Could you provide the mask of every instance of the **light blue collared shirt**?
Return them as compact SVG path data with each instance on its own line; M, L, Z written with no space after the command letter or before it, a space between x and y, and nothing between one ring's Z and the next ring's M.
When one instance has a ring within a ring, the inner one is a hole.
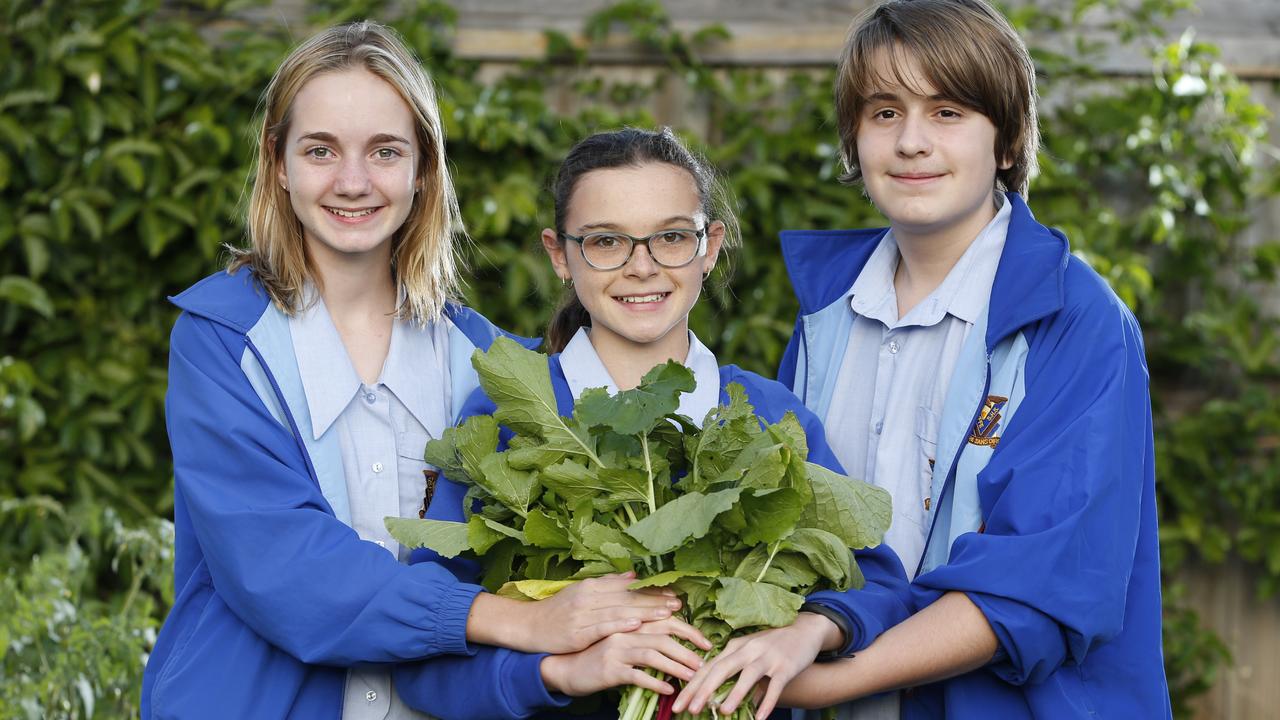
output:
M401 319L394 320L388 352L378 381L371 386L361 382L322 299L316 297L306 309L290 319L290 330L315 438L337 432L351 512L351 526L363 540L376 543L406 562L410 553L393 540L382 522L386 516L415 517L423 502L426 485L425 470L432 469L422 460L427 440L441 435L451 416L447 354L448 332L442 321L421 328ZM346 720L404 720L430 717L407 708L392 687L390 672L382 668L353 667L348 672L342 717Z
M915 573L927 540L932 474L937 455L939 420L956 362L969 331L986 310L1009 224L1010 206L1001 192L995 194L999 209L958 260L941 284L900 319L894 281L901 255L892 230L881 240L846 296L854 320L825 423L829 444L848 473L889 491L893 501L893 521L883 541L898 554L909 574ZM838 720L898 720L899 693L891 692L844 704L837 708Z
M689 331L689 351L683 364L694 373L696 386L694 392L682 394L677 412L690 418L700 426L708 412L719 404L720 394L718 364L715 355L699 341L693 332ZM571 392L576 401L587 388L604 387L612 396L620 391L590 342L588 329L580 328L560 354L560 364Z

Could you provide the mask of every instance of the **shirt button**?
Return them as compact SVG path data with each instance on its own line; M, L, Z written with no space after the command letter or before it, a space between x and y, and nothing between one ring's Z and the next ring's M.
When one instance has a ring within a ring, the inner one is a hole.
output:
M384 466L381 462L376 462L372 464L372 469L374 473L380 473L384 470Z
M375 393L369 392L363 396L367 403L372 404L378 399Z
M880 434L882 430L883 426L883 421L877 421L874 427L875 434Z
M890 353L895 354L899 351L900 347L899 343L896 341L891 341L888 347Z
M377 692L371 690L366 693L366 698L367 702L372 703L377 700Z

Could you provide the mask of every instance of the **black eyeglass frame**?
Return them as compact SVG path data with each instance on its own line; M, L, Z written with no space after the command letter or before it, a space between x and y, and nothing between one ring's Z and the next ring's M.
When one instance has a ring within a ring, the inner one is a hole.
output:
M584 261L593 269L605 271L623 267L632 259L636 245L644 245L649 252L650 258L659 266L670 269L678 269L687 266L700 257L704 257L707 250L707 228L698 229L688 228L667 228L643 237L639 237L616 231L600 231L577 236L562 232L558 234L562 239L577 243ZM698 240L697 249L689 260L675 265L664 263L656 258L649 247L650 239L671 232L692 232ZM630 244L626 257L618 264L606 267L598 266L587 258L583 244L584 240L601 235L613 236L627 238Z

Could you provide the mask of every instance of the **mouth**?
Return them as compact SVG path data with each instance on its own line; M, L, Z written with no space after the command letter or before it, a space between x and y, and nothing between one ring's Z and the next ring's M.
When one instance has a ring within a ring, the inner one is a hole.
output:
M657 304L663 302L670 294L670 292L663 292L638 295L629 295L613 296L614 300L627 305L639 306Z
M932 173L912 172L910 173L890 173L890 177L896 181L908 184L923 184L943 177L944 173Z
M347 209L335 207L325 206L325 210L332 216L337 219L344 222L360 222L370 217L379 211L382 207L353 208Z

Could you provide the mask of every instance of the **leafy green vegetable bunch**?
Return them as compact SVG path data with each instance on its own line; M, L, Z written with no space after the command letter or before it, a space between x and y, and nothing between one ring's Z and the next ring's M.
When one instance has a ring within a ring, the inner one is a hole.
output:
M485 587L506 594L539 600L580 579L634 570L638 577L632 588L670 586L682 598L684 616L720 649L732 637L792 623L808 592L862 587L864 579L851 550L878 544L891 519L888 493L806 461L808 450L804 429L792 412L775 424L765 424L754 412L740 384L728 386L729 403L711 410L700 425L676 413L680 393L694 390L694 374L675 361L653 368L636 388L610 396L603 388L583 391L570 419L559 415L546 357L502 338L472 358L483 388L498 408L492 416L476 415L427 445L426 459L450 478L468 486L464 522L387 518L387 528L403 545L430 548L446 557L482 557ZM653 717L658 697L633 687L624 696L620 712L623 719ZM498 451L501 424L513 432L504 451Z

